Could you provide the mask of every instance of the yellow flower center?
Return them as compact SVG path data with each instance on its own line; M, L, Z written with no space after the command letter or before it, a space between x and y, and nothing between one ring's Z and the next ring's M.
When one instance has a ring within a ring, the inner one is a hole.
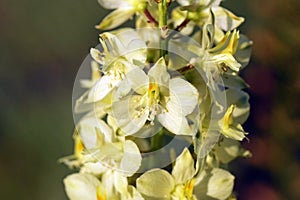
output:
M106 197L105 190L104 192L100 186L98 186L97 189L97 200L106 200L107 199Z
M185 184L184 191L185 196L189 199L192 199L193 193L194 183L194 179L191 180Z

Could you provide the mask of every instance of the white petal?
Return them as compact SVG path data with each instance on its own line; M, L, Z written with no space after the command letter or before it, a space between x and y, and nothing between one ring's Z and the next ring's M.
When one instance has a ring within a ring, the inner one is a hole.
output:
M173 175L177 184L183 184L192 179L195 174L194 161L192 157L192 156L187 148L186 147L176 160L174 167L172 171L172 175Z
M219 168L214 168L211 173L212 175L208 182L208 186L207 195L214 198L218 199L223 200L228 198L232 192L234 183L234 176L227 171Z
M123 157L120 164L120 169L122 174L126 176L131 176L136 172L137 172L141 164L142 157L141 156L139 149L135 143L129 140L126 140L124 144L124 152Z
M169 109L169 111L167 112L162 113L157 116L158 118L158 120L162 125L163 126L171 132L177 135L192 135L193 133L190 127L189 127L187 119L180 113L178 113Z
M125 2L122 0L98 0L98 3L103 7L107 9L114 9L118 8L122 6L123 3L123 6Z
M214 168L212 169L206 170L201 172L196 178L195 184L194 191L195 194L198 199L209 199L213 198L215 199L224 200L228 198L232 192L234 183L234 176L230 173L227 171L220 168Z
M168 84L170 77L169 73L167 71L166 64L164 58L160 58L150 70L149 69L148 75L154 79L156 84L157 82L159 85L159 87L164 86L164 87L168 87Z
M123 100L117 101L112 104L112 115L116 120L117 123L121 129L125 134L126 135L130 135L135 133L143 127L147 119L148 115L147 109L145 112L141 112L141 109L138 108L139 104L138 106L141 97L137 95L133 95Z
M120 8L116 10L115 10L109 14L102 20L100 24L96 26L96 28L104 30L107 30L115 28L122 24L131 18L135 12L132 7L127 7L123 8Z
M113 90L117 83L116 82L113 78L114 77L110 76L105 75L95 84L89 92L86 102L86 103L90 103L99 101L103 99L106 95Z
M168 198L170 195L175 186L175 183L173 178L167 171L159 169L155 169L148 171L138 178L136 182L137 184L137 190L141 193L150 197L163 198Z
M78 127L81 138L83 142L83 143L87 149L90 149L94 147L100 142L105 142L103 141L99 141L100 134L104 136L104 138L103 139L108 142L111 142L112 140L112 131L110 127L103 121L96 118L92 118L88 117L90 118L84 118L79 122Z
M94 48L91 48L90 51L91 57L98 63L102 65L104 65L104 60L101 53L98 49Z
M130 185L131 186L128 186L126 195L121 195L121 199L122 198L121 200L140 200L144 200L144 199L141 195L137 190L136 188Z
M179 103L178 107L181 109L177 111L181 111L183 116L185 116L191 113L195 108L198 102L198 92L196 88L188 82L183 79L179 78L170 79L169 86L171 98L171 101L173 98L177 100L173 102Z
M71 200L83 200L81 199L90 200L97 200L97 186L101 185L100 184L100 181L95 177L89 174L84 174L76 173L78 174L73 174L68 176L64 179L64 183L66 191L67 194L70 199Z
M236 28L242 23L244 22L244 18L240 17L238 17L228 10L218 6L216 7L212 7L212 10L215 16L215 21L217 26L226 31L228 31L232 30Z
M137 68L128 72L126 75L127 80L132 89L137 93L143 95L141 94L145 94L147 92L149 83L149 78L145 73L144 71L138 68Z

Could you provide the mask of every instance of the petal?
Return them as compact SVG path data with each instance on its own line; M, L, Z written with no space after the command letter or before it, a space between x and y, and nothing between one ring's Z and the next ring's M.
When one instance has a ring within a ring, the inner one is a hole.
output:
M168 112L166 112L162 113L157 116L158 120L162 125L163 126L171 132L177 135L192 135L193 133L190 127L186 118L177 112L176 113L176 109L174 110L170 110L169 108Z
M132 7L128 7L122 8L122 7L116 10L115 10L109 14L102 20L100 24L95 27L98 29L107 30L115 28L122 24L131 18L135 12Z
M238 46L235 54L234 55L237 61L242 64L242 67L244 67L249 63L252 49L252 46L253 42L248 39L245 35L241 34L240 37L238 44Z
M117 83L113 78L114 77L105 75L92 87L88 94L88 96L86 100L86 103L91 103L96 102L101 100L113 90Z
M249 115L250 107L249 100L249 96L246 92L242 91L243 90L228 88L230 89L226 90L227 104L230 105L236 105L234 110L233 111L233 115L234 121L241 124L245 122Z
M183 116L185 116L193 112L194 109L198 102L198 92L196 88L191 84L183 79L179 78L175 78L170 80L169 85L170 93L171 97L169 98L176 98L176 101L173 101L179 103L178 107L181 109L177 111L181 111Z
M127 80L132 89L137 93L142 95L146 93L148 91L149 79L149 78L144 71L138 68L137 68L128 72L126 75Z
M168 87L168 84L170 77L169 73L167 71L166 64L164 58L162 58L164 57L160 58L150 70L149 69L148 76L150 76L153 80L154 78L155 83L158 83L161 90L161 86Z
M64 182L66 193L70 200L83 200L81 199L90 200L97 200L97 188L100 184L100 182L97 178L92 175L88 174L83 174L78 173L67 176L64 180Z
M139 167L140 167L142 158L140 153L139 149L135 143L129 140L126 140L124 144L124 154L120 164L120 169L122 174L126 176L131 176L138 171Z
M213 198L215 199L224 200L228 198L232 192L234 183L234 176L230 173L228 171L218 168L212 168L214 169L204 171L201 173L199 175L196 179L201 179L200 182L194 183L197 184L194 188L194 192L197 198L200 199L209 199Z
M147 119L148 115L148 114L147 110L143 111L139 107L138 103L140 102L141 98L139 95L133 95L122 100L114 102L112 105L112 115L116 120L116 121L120 128L125 134L126 135L130 135L135 133L143 127Z
M102 65L104 65L104 60L103 55L99 50L95 48L91 48L90 50L90 54L93 59L98 63Z
M126 196L124 195L122 195L122 200L144 200L144 199L140 193L139 193L135 187L130 185L129 187L128 185L128 190Z
M121 8L119 7L124 6L125 2L121 0L98 0L98 3L103 7L107 9L112 9Z
M105 141L107 142L111 142L112 140L112 131L110 127L103 121L96 118L90 117L86 118L84 118L79 122L78 127L79 133L83 142L84 146L88 149L90 149L94 147L100 142L102 142L101 143ZM100 141L99 140L99 139L104 136L103 141Z
M149 171L148 171L139 177L136 182L138 191L143 194L150 197L163 198L168 198L170 195L175 186L175 183L173 178L167 171L160 169L153 169Z
M241 142L239 142L235 140L224 138L224 140L214 147L215 153L218 158L222 163L226 164L230 162L236 158L240 156L244 156L246 157L251 156L251 153L248 151L243 149L240 143Z
M211 173L212 175L208 182L208 186L207 195L214 198L222 200L227 199L227 197L229 197L232 192L234 183L234 177L232 174L225 170L218 168L214 168Z
M228 10L218 6L216 7L212 7L212 10L215 16L215 21L216 25L225 31L233 30L234 29L244 22L244 18L242 17L238 17Z
M172 171L172 174L175 179L176 184L183 184L192 179L195 174L194 161L192 157L192 156L187 148L186 147L176 160L175 164Z

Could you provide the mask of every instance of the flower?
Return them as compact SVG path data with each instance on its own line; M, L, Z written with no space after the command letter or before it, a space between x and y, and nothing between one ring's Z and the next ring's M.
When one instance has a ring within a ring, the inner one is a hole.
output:
M220 6L220 4L222 0L192 0L194 1L186 0L177 0L177 2L183 7L180 9L175 9L173 15L174 16L176 16L177 20L185 20L184 19L186 15L188 20L189 19L202 26L205 24L209 16L211 9L211 11L215 17L216 24L215 25L219 28L225 31L229 31L234 29L240 25L244 20L244 18L240 17L238 17L228 10Z
M127 179L123 177L116 173L109 173L101 177L101 181L96 177L91 174L81 173L76 173L68 176L64 179L64 183L67 195L70 200L115 200L119 199L130 200L143 200L142 196L139 193L134 187L128 184Z
M105 17L101 22L100 24L95 27L97 28L106 30L115 28L122 24L132 17L135 13L143 11L146 8L148 0L98 0L101 6L102 6L107 9L116 9Z
M243 130L242 125L234 121L233 116L233 112L235 108L235 105L231 105L227 110L223 118L218 122L220 127L220 131L225 137L241 141L245 138L245 134L248 134Z
M177 158L175 164L173 168L172 174L164 170L160 169L153 169L144 173L143 175L138 178L136 182L137 184L137 189L141 194L145 196L152 197L160 199L168 199L173 200L178 199L182 200L187 199L185 200L195 199L194 195L193 197L194 182L192 179L196 171L194 167L194 161L189 151L185 148L181 155Z
M101 65L101 71L103 75L97 82L93 81L94 85L85 93L77 100L75 107L75 111L79 112L83 112L88 111L94 108L93 103L98 102L105 99L120 82L125 77L126 73L135 68L139 68L141 64L145 63L146 59L146 46L145 42L141 40L137 33L132 29L124 29L118 32L110 33L107 32L100 35L100 41L103 51L93 48L90 51L92 57L97 63ZM109 107L110 100L106 100Z
M142 158L139 150L136 144L132 140L127 140L123 137L116 136L112 128L108 125L102 120L98 119L94 115L88 114L83 117L77 126L77 131L75 137L75 146L74 157L69 157L73 159L75 156L75 161L69 161L68 157L61 160L71 167L76 166L90 166L97 163L106 167L114 170L127 177L131 176L138 171L139 167L140 167ZM99 174L102 172L101 170L97 173Z
M120 84L120 88L124 84L128 85L132 88L134 93L125 94L112 104L112 115L116 120L119 126L126 135L134 134L142 128L148 120L152 124L156 118L160 123L160 124L174 134L183 135L191 135L192 131L189 126L186 116L192 113L196 106L198 101L198 91L190 83L179 77L174 78L170 78L170 75L167 71L165 61L162 57L155 64L148 72L148 76L142 69L136 68L126 75L126 79ZM119 94L118 90L115 94Z
M159 169L153 169L146 172L137 179L137 190L145 197L149 197L167 200L191 200L213 198L223 200L229 197L232 192L234 176L222 169L218 168L207 169L200 172L198 163L195 170L194 165L194 161L188 149L185 148L176 160L171 174L165 170Z

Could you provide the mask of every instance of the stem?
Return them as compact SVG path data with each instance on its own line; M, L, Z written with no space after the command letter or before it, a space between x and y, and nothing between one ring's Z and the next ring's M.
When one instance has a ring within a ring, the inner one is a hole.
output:
M195 68L196 67L192 64L190 64L188 65L183 67L176 70L178 72L182 74L186 73L186 72Z
M158 23L153 17L147 8L144 10L145 17L146 16L148 18L149 22L155 25L156 26L158 26Z
M186 26L190 21L190 19L185 19L181 24L176 27L174 31L173 31L168 35L168 39L171 39L176 33L181 31L182 29L186 27Z
M162 147L163 141L164 132L162 128L158 133L151 138L151 151L154 151L160 149Z
M186 26L190 21L190 19L185 19L181 24L176 27L175 31L179 32L180 31L184 28L186 27Z
M159 18L158 25L161 31L160 51L160 55L161 57L165 57L167 54L168 44L166 40L167 24L167 0L160 0L158 3Z

